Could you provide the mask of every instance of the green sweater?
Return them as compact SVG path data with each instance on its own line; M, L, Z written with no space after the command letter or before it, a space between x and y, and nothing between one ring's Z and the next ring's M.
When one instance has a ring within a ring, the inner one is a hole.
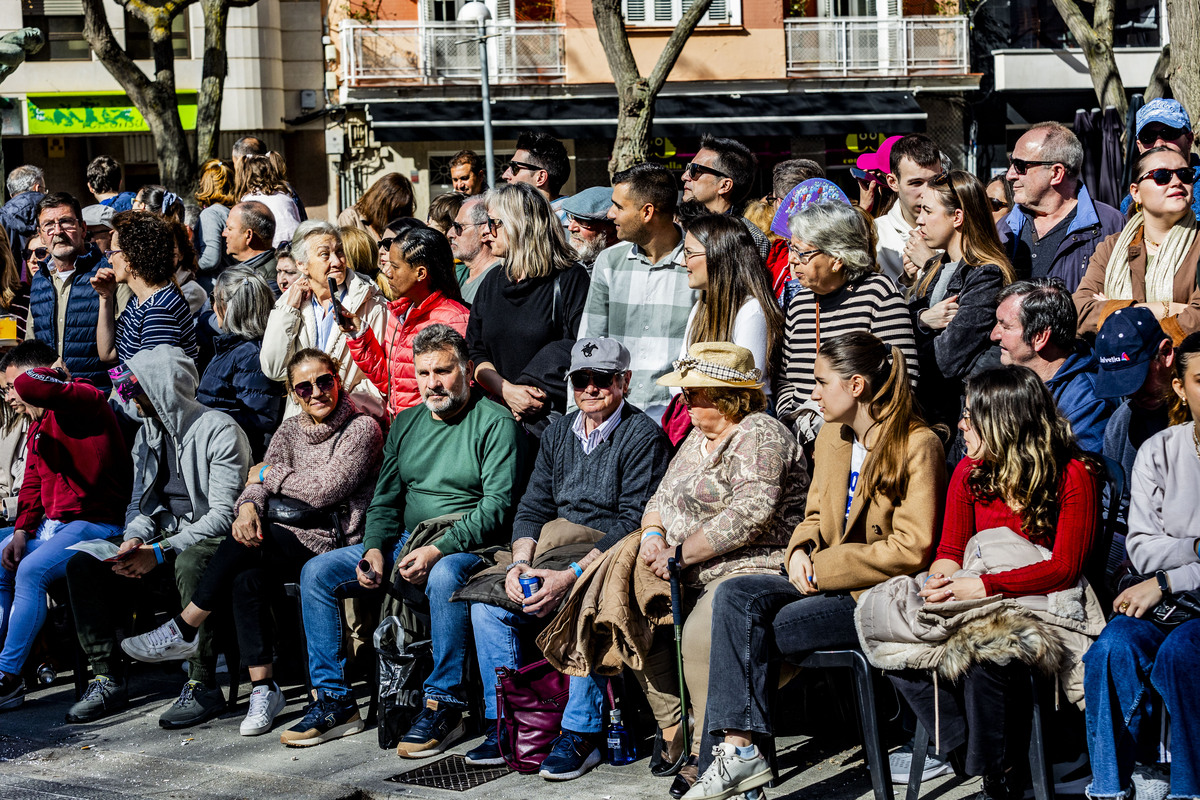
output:
M404 530L412 531L420 522L449 513L464 514L434 545L444 554L466 552L488 544L506 544L505 523L517 501L516 488L523 455L523 439L510 412L475 389L466 409L448 421L435 419L424 403L404 410L394 418L383 450L383 461L374 496L367 513L364 548L390 552Z

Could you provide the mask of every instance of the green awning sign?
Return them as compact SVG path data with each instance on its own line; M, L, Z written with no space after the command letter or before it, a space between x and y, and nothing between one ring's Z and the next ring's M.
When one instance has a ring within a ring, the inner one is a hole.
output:
M142 115L123 93L104 93L74 94L61 93L42 95L27 95L27 113L28 135L47 134L51 135L148 132L149 128ZM177 104L183 128L187 130L195 130L197 113L197 94L177 94Z

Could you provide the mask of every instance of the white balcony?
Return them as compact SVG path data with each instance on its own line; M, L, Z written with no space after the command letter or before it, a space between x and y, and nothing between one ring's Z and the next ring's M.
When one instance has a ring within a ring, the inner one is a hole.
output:
M477 35L476 25L457 23L424 23L404 21L379 21L369 24L345 19L341 24L341 52L344 84L349 87L388 86L398 84L435 85L461 83L480 83L480 64L477 45L471 38ZM499 21L488 24L489 79L492 84L536 83L562 83L566 75L563 24Z
M788 77L895 77L937 75L964 75L970 72L968 21L964 16L915 16L897 17L798 18L785 20Z

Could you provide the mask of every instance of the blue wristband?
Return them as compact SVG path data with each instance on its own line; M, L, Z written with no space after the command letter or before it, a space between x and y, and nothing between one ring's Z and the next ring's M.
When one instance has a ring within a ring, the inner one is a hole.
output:
M569 563L569 568L574 572L577 578L581 576L583 572L583 568L576 562Z
M165 563L165 557L162 549L161 544L156 544L152 546L152 550L156 558L157 563L161 565Z
M648 538L653 536L657 536L665 539L664 533L660 530L653 528L644 530L641 540L643 542Z
M259 474L259 479L260 485L264 480L264 474L266 470L269 466L268 464L264 464L260 469Z

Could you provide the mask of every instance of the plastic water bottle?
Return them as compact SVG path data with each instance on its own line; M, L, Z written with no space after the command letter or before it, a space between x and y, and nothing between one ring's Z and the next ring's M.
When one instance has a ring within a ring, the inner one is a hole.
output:
M36 673L37 680L40 685L50 685L54 683L57 677L56 671L52 665L48 663L43 663L37 668Z
M621 712L618 708L610 711L610 722L606 730L607 746L609 753L609 764L617 766L626 765L636 760L636 752L629 730L623 725Z

